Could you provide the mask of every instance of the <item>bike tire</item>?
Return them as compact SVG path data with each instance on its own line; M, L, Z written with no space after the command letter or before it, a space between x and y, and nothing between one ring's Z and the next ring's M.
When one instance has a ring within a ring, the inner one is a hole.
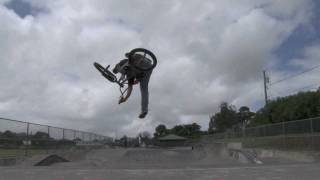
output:
M94 62L94 65L97 70L107 79L112 82L116 82L116 77L110 72L103 67L103 66L96 62Z
M142 48L136 48L132 50L129 53L129 57L133 56L135 53L142 52L149 55L152 59L153 63L152 66L151 66L148 68L142 68L138 66L136 66L133 62L132 64L136 69L140 70L146 72L144 71L149 71L155 68L157 64L157 59L155 55L150 51L146 49Z

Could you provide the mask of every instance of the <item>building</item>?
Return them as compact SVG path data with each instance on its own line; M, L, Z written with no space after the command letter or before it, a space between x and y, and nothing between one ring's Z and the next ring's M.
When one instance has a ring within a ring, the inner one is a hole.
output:
M158 137L158 142L159 146L164 147L172 147L183 146L187 146L187 143L188 139L183 137L172 134L169 134L169 135L159 138Z

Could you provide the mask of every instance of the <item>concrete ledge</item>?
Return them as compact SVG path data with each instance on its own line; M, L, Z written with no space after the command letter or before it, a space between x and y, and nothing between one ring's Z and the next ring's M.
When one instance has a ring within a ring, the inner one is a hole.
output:
M19 163L23 161L25 158L23 157L8 157L4 158L0 158L0 166L14 166Z
M227 148L230 149L236 149L241 150L242 148L243 147L241 142L233 142L231 143L227 143Z
M256 153L259 158L281 158L295 161L302 162L314 162L319 161L319 153L314 152L310 152L304 151L306 152L290 151L274 150L260 149L254 149L253 151Z

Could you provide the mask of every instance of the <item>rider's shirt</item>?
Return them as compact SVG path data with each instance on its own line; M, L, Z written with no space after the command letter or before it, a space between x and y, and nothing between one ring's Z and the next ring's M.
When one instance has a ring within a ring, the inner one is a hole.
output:
M140 80L145 76L145 72L142 71L136 68L130 64L128 59L123 59L125 60L121 60L116 66L120 67L119 68L119 72L120 72L127 75L128 81L129 84L132 85L134 81L134 79ZM151 60L139 54L135 54L131 57L132 59L131 63L134 63L134 65L143 68L149 68L151 65L152 67Z
M140 67L144 69L147 69L152 66L152 61L149 59L139 54L135 54L130 58L134 58L133 59L132 63L136 66Z

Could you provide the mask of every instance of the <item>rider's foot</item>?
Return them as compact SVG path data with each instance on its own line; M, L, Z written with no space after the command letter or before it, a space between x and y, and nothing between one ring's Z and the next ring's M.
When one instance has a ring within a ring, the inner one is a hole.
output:
M146 118L144 117L146 116L148 112L141 112L139 116L140 119Z

